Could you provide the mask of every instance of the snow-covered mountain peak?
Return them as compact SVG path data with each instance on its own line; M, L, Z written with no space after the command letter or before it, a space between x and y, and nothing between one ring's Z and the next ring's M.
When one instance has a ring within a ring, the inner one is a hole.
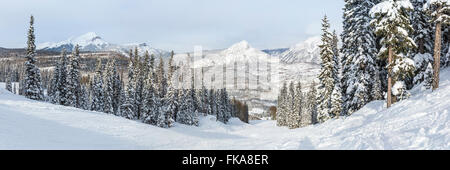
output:
M229 48L227 49L232 50L245 50L251 48L248 42L244 40L239 42L235 44L234 44Z
M319 46L321 43L321 37L319 36L315 36L317 37L313 37L309 38L302 42L297 44L289 49L280 55L280 59L282 62L289 63L296 63L300 62L313 63L320 64L320 58L319 54L320 50Z
M222 54L228 58L232 56L235 57L243 56L246 57L263 56L267 55L266 53L262 52L262 51L252 47L250 45L247 41L243 40L222 51Z
M78 43L81 51L89 51L93 52L100 51L113 51L118 52L128 57L129 50L137 48L139 52L142 56L147 50L151 54L158 56L168 56L169 53L163 50L157 49L152 47L146 43L139 43L117 44L113 44L106 41L101 38L97 33L93 32L89 32L82 35L76 37L72 37L64 41L58 42L56 43L50 42L39 44L37 48L40 50L44 50L55 51L59 52L64 48L70 52Z
M73 43L78 44L81 46L84 46L90 44L109 44L105 41L99 36L94 32L89 32L87 33L82 35L69 40L69 41Z
M38 45L37 48L41 50L59 51L63 48L64 48L70 51L78 44L80 46L80 50L85 51L100 51L104 49L110 45L109 43L105 41L99 36L94 32L89 32L80 36L74 37L72 37L66 40L59 42L55 43L49 42L43 43Z

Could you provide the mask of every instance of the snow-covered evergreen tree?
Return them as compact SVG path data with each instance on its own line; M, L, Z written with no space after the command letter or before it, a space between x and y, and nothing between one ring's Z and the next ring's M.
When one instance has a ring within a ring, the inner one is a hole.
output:
M277 125L278 126L284 126L286 125L286 121L285 116L286 118L286 112L288 111L287 107L287 103L286 98L288 91L287 83L285 82L284 82L279 94L278 99L278 106L276 115Z
M331 106L330 113L331 113L333 117L338 118L342 113L342 108L343 104L342 95L341 89L339 84L337 84L334 88L332 93L331 100Z
M174 115L177 114L177 109L178 101L175 94L175 89L172 88L174 87L169 86L169 88L163 100L163 108L162 113L158 118L158 124L157 124L159 127L168 128L172 126L174 121Z
M215 90L211 88L209 91L208 95L209 97L209 110L208 114L211 115L217 115L217 104L218 106L216 98Z
M231 105L230 101L228 97L228 93L227 93L226 89L220 89L218 93L216 93L220 96L217 96L217 100L219 100L218 111L217 116L217 120L221 122L226 124L231 117Z
M69 106L73 106L79 108L81 108L82 98L81 100L82 95L81 82L80 84L81 79L81 75L80 70L81 69L79 61L80 60L79 49L79 45L76 45L74 49L71 57L68 72L68 82L67 80L68 86L67 84L68 89L67 98L68 98Z
M195 110L193 106L194 101L193 100L192 96L193 91L190 89L185 89L180 93L179 102L180 102L179 111L177 112L176 121L177 122L183 124L189 125L193 125L198 126L198 114Z
M433 66L434 71L433 76L434 74L433 83L433 90L437 89L439 86L439 73L441 62L441 51L442 43L441 39L442 35L442 25L446 25L450 24L450 1L448 0L429 0L424 4L424 8L432 18L432 22L435 24L434 53L434 68Z
M59 83L57 88L59 92L59 104L66 106L71 106L71 99L70 101L71 95L70 97L71 94L69 90L69 81L68 83L69 78L68 69L69 63L68 58L66 54L66 49L63 48L62 52L61 53L61 60L60 62L61 66L59 69Z
M381 78L380 78L378 70L375 70L373 81L371 94L372 96L372 100L382 100L384 95L383 94L381 80Z
M114 80L114 61L111 60L110 59L106 65L106 73L105 73L103 78L104 82L103 88L104 96L103 108L103 112L107 113L112 114L114 113L113 104L114 86L113 88Z
M156 71L157 91L159 93L157 93L160 98L162 98L164 97L167 90L167 80L165 76L164 63L164 61L161 56L159 59L159 64L157 68L156 67Z
M123 91L123 87L122 83L121 78L117 69L116 62L117 61L113 60L113 72L112 70L113 79L112 77L113 83L113 88L112 101L113 111L115 115L120 115L119 111L122 99L121 100L121 95Z
M94 78L91 85L91 99L92 97L91 108L89 108L93 111L103 112L104 106L104 101L103 80L102 63L100 58L99 57Z
M146 84L145 82L147 78L147 74L145 71L146 64L141 62L141 58L138 53L138 49L136 47L134 53L135 51L134 58L135 56L134 74L137 76L134 78L135 82L135 106L136 110L135 111L136 115L136 119L146 119L143 117L144 111L144 102L145 98L144 87Z
M292 120L292 124L290 127L290 128L294 128L303 127L306 122L305 120L302 120L302 113L304 112L303 107L304 100L301 83L299 82L298 82L295 88L295 94L294 98L291 118Z
M59 104L60 102L60 94L59 90L60 84L61 83L60 80L61 75L60 71L61 69L61 65L60 61L58 61L55 66L55 68L53 71L53 77L51 80L51 82L47 92L47 94L49 97L51 102L55 104Z
M131 97L129 97L129 93L127 92L123 92L121 97L123 102L121 102L120 109L120 116L130 119L134 119L133 103L131 102L133 101Z
M320 73L318 77L320 81L319 91L320 95L318 95L318 120L320 123L324 122L330 118L329 111L331 104L331 94L333 90L335 82L334 73L333 57L334 55L332 47L332 35L328 30L330 26L327 16L325 16L322 21L322 44L318 47L320 47L320 55L322 63L321 64L321 69Z
M394 85L392 90L392 94L399 100L404 100L410 97L410 93L407 91L405 83L402 81L397 81Z
M36 63L36 57L35 59L36 51L35 39L34 28L34 18L32 15L30 18L30 26L28 32L28 37L26 55L25 69L24 86L23 88L24 92L24 96L30 99L35 100L43 100L44 96L42 86L41 74L39 68L35 65Z
M431 89L432 87L433 77L434 79L433 73L433 69L431 63L428 63L427 68L424 74L424 87L427 89Z
M137 119L136 109L135 104L136 96L135 98L136 91L135 87L136 83L135 78L136 80L135 69L136 61L133 56L132 50L130 50L130 57L128 65L128 81L126 91L126 95L124 95L125 99L121 106L121 115L126 118L131 119Z
M81 88L78 101L80 105L79 104L79 108L86 110L89 110L89 106L90 106L89 100L88 89L85 87L87 86L81 85Z
M7 76L6 79L6 90L11 91L9 92L13 92L11 78L11 76Z
M405 80L405 77L410 76L414 70L414 62L406 56L408 54L408 50L416 47L414 40L410 36L413 30L412 25L411 27L409 14L413 7L409 0L385 0L378 4L371 9L370 14L373 19L371 23L375 28L375 33L381 37L380 43L382 47L378 55L381 59L388 59L388 82L387 107L389 107L396 101L395 97L392 99L392 85L396 81L401 81Z
M307 119L309 116L311 124L315 124L318 123L317 116L317 92L316 88L317 84L313 81L310 86L307 95L307 109L308 111L301 117Z
M371 79L380 75L373 74L377 70L376 57L377 50L376 45L376 38L372 28L369 25L371 18L369 14L370 9L376 4L378 0L345 0L343 30L341 36L343 45L341 50L342 56L341 63L342 61L342 81L341 79L344 103L343 112L347 115L349 115L363 106L368 103L372 92L370 91L372 82Z
M412 49L412 55L414 59L416 68L415 72L415 76L413 80L413 84L417 85L424 81L424 76L428 63L433 63L433 55L432 57L433 49L432 37L433 33L433 24L429 22L431 19L429 15L425 11L423 8L427 0L410 0L414 8L414 9L411 13L411 24L414 30L412 37L416 43L418 48Z
M159 117L163 110L162 109L161 99L160 99L155 91L154 85L150 83L151 79L147 79L147 83L145 83L144 93L145 95L144 96L141 119L142 119L144 123L147 123L153 125L157 125Z

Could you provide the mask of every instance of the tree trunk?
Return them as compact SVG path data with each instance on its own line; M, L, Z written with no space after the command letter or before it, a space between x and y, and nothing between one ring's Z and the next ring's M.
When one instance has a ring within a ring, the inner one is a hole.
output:
M441 27L442 23L441 22L437 22L436 25L435 42L434 47L435 45L434 52L434 74L432 86L433 86L433 91L437 89L439 86L439 76L440 64L441 46ZM438 16L439 18L439 13Z
M389 64L388 71L388 81L387 98L387 108L391 107L392 101L392 88L391 90L392 86L392 83L391 70L392 72L390 64L392 63L392 56L393 54L392 47L388 47L389 52L388 61L388 66Z

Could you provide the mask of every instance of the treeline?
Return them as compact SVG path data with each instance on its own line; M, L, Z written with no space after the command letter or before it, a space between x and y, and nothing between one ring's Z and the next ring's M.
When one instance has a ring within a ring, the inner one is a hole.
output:
M437 89L439 84L439 71L441 67L446 67L450 65L450 30L448 26L450 22L450 5L448 1L434 0L363 0L359 1L345 0L343 30L341 36L342 46L338 48L338 39L336 34L329 31L330 25L326 15L322 21L322 44L320 45L321 71L318 77L319 81L317 89L317 95L309 97L307 102L299 97L302 93L298 92L293 87L284 85L281 91L279 99L279 108L277 112L277 121L279 126L301 127L302 117L311 118L311 123L321 123L333 118L350 115L371 101L386 99L387 107L398 101L406 99L410 96L408 91L414 87L421 84L427 89ZM310 105L314 103L313 109L307 110L307 115L298 109L305 109L304 105ZM311 102L315 98L315 102Z
M191 88L178 89L172 84L172 80L177 67L173 65L174 55L173 51L166 70L163 59L159 57L159 63L156 65L154 56L146 52L142 57L136 48L130 51L127 77L119 73L115 59L111 59L104 65L99 57L94 76L86 83L81 83L82 79L80 71L80 54L78 44L74 49L71 56L67 57L66 50L62 50L61 59L57 62L47 89L47 93L44 92L40 70L36 66L33 23L34 19L32 15L31 19L28 40L27 56L25 64L24 78L20 80L20 94L35 100L44 100L56 104L75 107L82 109L103 112L157 126L169 129L175 121L182 124L199 126L199 116L214 115L219 122L227 123L231 117L238 117L248 122L248 106L236 100L231 100L226 89L207 89L203 86L200 90L194 88L194 77L192 77Z

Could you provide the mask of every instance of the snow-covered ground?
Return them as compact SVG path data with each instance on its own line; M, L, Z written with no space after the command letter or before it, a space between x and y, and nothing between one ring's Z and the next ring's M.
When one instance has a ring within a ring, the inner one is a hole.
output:
M397 103L390 109L385 109L383 101L376 101L371 103L351 116L304 128L291 130L283 127L277 127L275 121L268 120L252 121L248 124L242 123L237 119L233 119L226 125L216 122L213 116L201 117L200 127L193 127L176 124L174 128L164 129L102 113L86 111L47 103L28 100L21 96L13 95L0 87L0 149L219 149L223 150L232 149L372 149L450 149L450 69L445 69L441 75L441 88L435 92L425 91L418 88L412 90L412 97L408 100Z

